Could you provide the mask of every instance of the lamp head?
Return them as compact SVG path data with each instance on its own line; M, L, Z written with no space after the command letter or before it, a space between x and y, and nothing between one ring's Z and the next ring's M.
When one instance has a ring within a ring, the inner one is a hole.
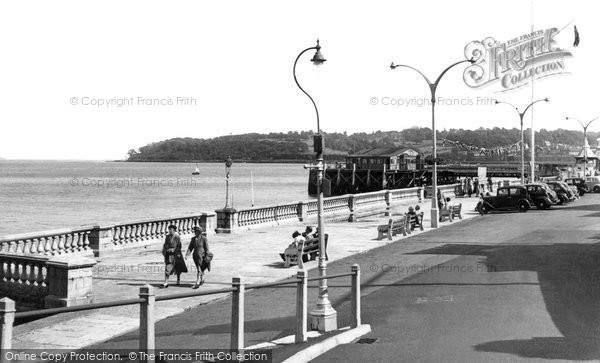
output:
M393 61L390 66L391 69L393 69L397 68L397 65L394 65Z
M545 102L549 102L549 98L545 98L544 100Z
M494 101L496 105L502 103L500 101L496 100L494 100Z
M326 60L320 51L321 47L319 44L319 40L317 39L316 51L312 59L311 60L315 66L319 66L323 64Z

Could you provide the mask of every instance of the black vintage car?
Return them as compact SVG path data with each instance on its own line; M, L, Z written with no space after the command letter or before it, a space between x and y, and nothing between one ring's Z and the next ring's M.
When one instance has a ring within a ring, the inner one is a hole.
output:
M558 197L560 201L558 204L565 204L575 199L575 197L569 189L567 185L561 182L555 181L550 181L546 184L553 190L554 190Z
M582 196L589 191L584 179L582 178L566 178L564 181L569 185L575 186L579 192L579 195Z
M560 200L555 199L546 188L546 186L540 183L531 183L525 185L530 199L537 208L538 209L549 209L552 205L557 204Z
M483 197L476 207L477 211L481 214L486 214L490 211L497 210L501 211L512 210L517 210L521 212L526 212L531 208L533 204L530 198L526 187L522 186L508 186L497 188L497 196L489 196Z

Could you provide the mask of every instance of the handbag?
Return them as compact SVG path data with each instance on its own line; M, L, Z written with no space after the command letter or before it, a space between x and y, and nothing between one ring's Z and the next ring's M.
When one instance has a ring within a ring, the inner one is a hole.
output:
M211 262L214 256L215 255L211 252L208 252L204 254L204 259L203 257L204 262L208 264L209 263Z

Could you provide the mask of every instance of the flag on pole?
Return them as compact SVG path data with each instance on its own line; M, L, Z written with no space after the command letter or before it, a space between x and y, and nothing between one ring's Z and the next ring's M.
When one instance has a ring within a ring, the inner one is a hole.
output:
M576 26L574 26L574 35L575 37L573 45L574 47L578 47L580 40L580 36Z

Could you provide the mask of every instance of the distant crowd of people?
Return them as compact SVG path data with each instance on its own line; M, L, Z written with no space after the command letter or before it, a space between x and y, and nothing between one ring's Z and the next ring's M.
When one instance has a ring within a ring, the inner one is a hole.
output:
M466 177L459 181L460 184L458 194L461 195L466 195L470 198L472 195L479 196L488 193L488 194L493 192L493 182L491 177L480 181L478 177L472 178L470 177Z

